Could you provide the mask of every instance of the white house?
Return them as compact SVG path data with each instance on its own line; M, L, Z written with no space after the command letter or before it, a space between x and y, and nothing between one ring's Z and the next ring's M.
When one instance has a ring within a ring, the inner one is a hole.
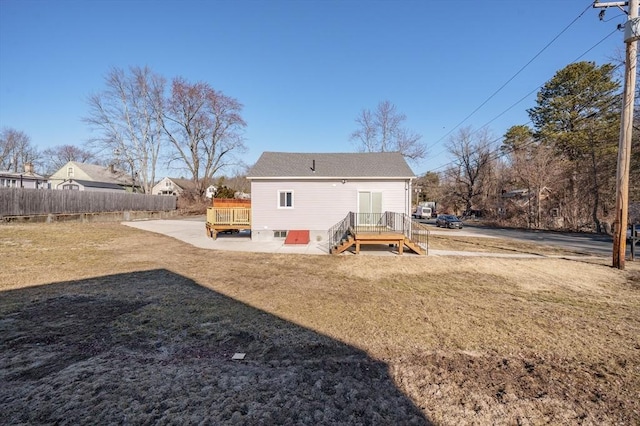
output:
M188 179L178 178L165 177L152 187L151 195L169 195L178 196L185 191L190 191L195 189L194 183Z
M51 189L58 190L76 190L116 192L133 191L133 179L129 174L123 171L116 169L112 166L104 166L70 161L49 177L49 182Z
M168 195L179 196L185 192L195 191L195 185L192 180L181 178L177 178L165 177L152 187L152 195ZM217 190L216 186L210 184L205 191L205 198L213 198Z
M25 163L23 172L0 171L0 187L28 188L37 189L46 188L47 179L45 177L34 172L33 164L29 163Z
M266 241L285 237L290 230L300 230L309 231L310 240L321 241L327 238L327 231L350 212L361 213L374 213L393 212L410 215L413 173L402 155L396 152L376 153L298 153L264 152L246 177L251 183L252 216L251 221L251 239Z

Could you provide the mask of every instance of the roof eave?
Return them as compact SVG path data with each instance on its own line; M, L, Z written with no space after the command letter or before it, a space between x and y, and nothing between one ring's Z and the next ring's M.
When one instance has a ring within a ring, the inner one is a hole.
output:
M374 176L247 176L246 180L339 180L343 179L354 180L409 180L418 178L415 176L388 176L384 177Z

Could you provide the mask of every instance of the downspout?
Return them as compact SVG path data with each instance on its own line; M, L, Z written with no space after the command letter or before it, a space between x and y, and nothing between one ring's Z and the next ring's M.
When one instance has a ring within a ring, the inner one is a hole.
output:
M412 181L413 180L409 179L407 181L405 198L405 214L410 216L410 212L412 203L412 192L413 194L412 185Z

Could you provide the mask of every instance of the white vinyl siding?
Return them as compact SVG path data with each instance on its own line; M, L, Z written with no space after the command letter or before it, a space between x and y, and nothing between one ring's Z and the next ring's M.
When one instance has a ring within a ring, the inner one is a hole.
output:
M342 183L341 179L312 180L302 180L293 181L273 180L252 180L251 184L252 206L252 231L261 232L268 231L271 236L274 230L297 230L326 231L332 226L343 219L350 212L358 212L358 197L360 192L381 193L380 208L382 212L389 211L408 214L407 207L408 188L406 180L398 180L364 181L352 180ZM278 194L285 188L295 194L293 202L294 208L279 208L279 200L274 202L274 194Z

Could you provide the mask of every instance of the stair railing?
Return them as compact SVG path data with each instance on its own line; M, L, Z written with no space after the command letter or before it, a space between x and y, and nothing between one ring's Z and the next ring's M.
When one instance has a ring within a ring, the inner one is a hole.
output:
M355 218L355 213L349 212L344 219L339 222L330 228L328 232L329 247L334 247L339 244L341 240L347 236L349 229L354 226Z

